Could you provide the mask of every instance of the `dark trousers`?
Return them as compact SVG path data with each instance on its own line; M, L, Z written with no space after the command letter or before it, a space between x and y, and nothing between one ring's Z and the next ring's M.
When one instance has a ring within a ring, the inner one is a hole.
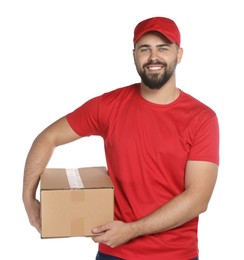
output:
M96 260L122 260L124 259L120 258L112 256L107 255L100 252L98 252L96 258ZM200 260L198 259L200 258L196 257L191 260Z

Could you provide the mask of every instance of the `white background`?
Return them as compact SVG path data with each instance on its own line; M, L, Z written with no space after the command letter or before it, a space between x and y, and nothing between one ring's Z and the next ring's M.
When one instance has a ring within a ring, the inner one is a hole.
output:
M38 133L55 120L76 108L90 98L119 87L139 81L132 58L132 47L133 29L138 22L152 16L168 16L177 22L182 34L183 59L177 70L177 83L178 87L194 96L214 109L218 114L221 133L221 145L220 150L221 160L218 181L208 211L200 216L199 236L200 260L222 259L226 260L243 259L243 239L238 236L243 231L243 148L244 144L243 103L242 90L244 86L243 73L244 18L240 0L206 0L202 1L178 0L99 1L27 0L20 1L2 0L0 4L0 102L1 124L0 147L1 151L0 198L0 231L1 241L0 259L27 259L75 259L90 260L95 258L97 247L89 238L41 239L38 233L29 224L21 199L23 171L25 159L32 142ZM105 165L102 140L97 137L91 137L57 148L49 164L50 167L79 167Z

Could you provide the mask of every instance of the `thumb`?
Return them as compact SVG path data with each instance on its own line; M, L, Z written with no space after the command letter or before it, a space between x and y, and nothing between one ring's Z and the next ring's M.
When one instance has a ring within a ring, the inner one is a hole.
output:
M93 228L92 231L94 234L101 233L107 231L109 228L108 224L104 224L106 225L101 225Z

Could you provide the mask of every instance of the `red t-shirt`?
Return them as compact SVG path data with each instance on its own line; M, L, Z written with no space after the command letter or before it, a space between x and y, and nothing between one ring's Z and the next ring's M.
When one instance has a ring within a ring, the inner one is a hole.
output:
M208 107L191 96L181 91L179 97L172 103L165 105L155 104L147 101L140 96L140 84L135 84L121 88L91 99L73 112L67 115L67 120L74 131L81 136L99 135L103 137L108 170L114 185L115 199L115 219L129 222L137 220L149 214L163 205L178 194L184 192L184 180L185 168L187 160L208 161L219 164L219 133L218 122L215 112ZM119 247L111 248L103 244L99 244L99 250L103 253L119 257L128 260L159 260L163 259L172 260L188 260L198 255L198 247L197 234L198 218L196 218L177 228L161 233L139 237Z

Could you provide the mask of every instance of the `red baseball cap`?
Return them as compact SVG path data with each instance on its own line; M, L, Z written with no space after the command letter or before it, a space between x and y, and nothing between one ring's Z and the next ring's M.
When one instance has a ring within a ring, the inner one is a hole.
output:
M164 17L153 17L142 21L135 27L134 34L134 40L133 38L134 44L138 41L138 39L148 32L155 31L156 31L164 35L170 42L175 43L180 47L180 38L181 40L180 32L177 26L174 21L168 18Z

